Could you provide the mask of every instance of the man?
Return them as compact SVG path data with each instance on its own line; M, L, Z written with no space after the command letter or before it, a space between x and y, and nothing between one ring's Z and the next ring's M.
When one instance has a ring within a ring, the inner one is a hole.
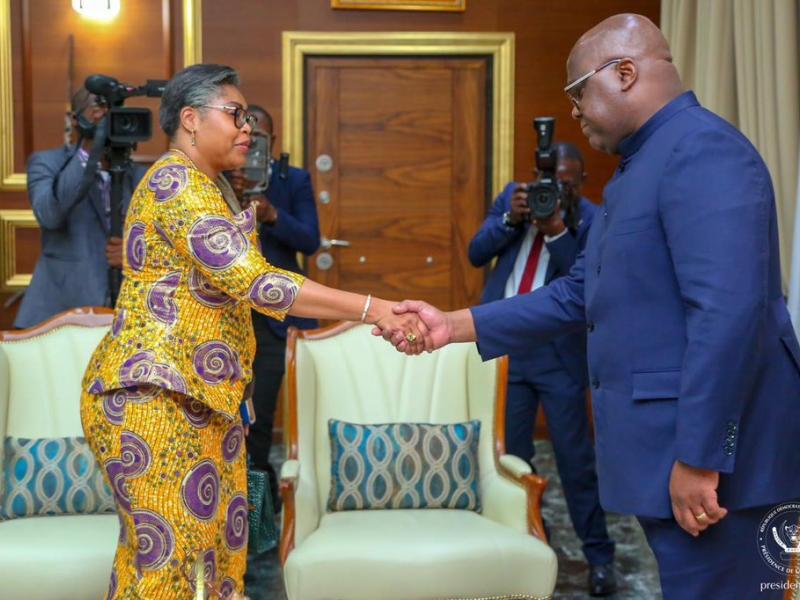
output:
M275 266L299 273L303 272L297 260L297 252L310 256L320 247L320 233L314 195L309 173L302 169L286 166L284 173L279 163L270 158L272 168L266 193L244 194L257 183L246 180L242 170L229 173L229 179L244 208L255 205L260 226L260 237L263 256ZM288 317L282 323L254 311L252 315L257 347L253 368L255 383L253 399L257 421L251 426L247 441L247 448L254 467L268 472L274 505L278 510L279 499L276 473L269 461L275 412L285 366L286 334L289 326L307 329L317 327L317 320L294 317ZM275 138L272 117L263 107L251 104L248 111L258 118L251 135L267 138L272 149Z
M586 335L581 331L562 336L544 345L534 345L510 357L506 418L506 451L530 463L534 455L533 436L538 404L543 406L573 527L583 543L583 552L590 566L588 587L591 596L606 596L617 590L613 569L614 545L607 533L604 513L599 502L593 450L585 401L586 375ZM585 176L583 158L578 148L572 144L558 143L554 145L557 159L556 175L562 185L565 211L560 206L549 219L531 222L525 187L510 182L493 204L486 219L469 245L469 259L475 267L482 267L496 257L497 262L488 279L481 301L485 303L529 292L568 274L579 252L583 250L596 207L580 194Z
M781 598L783 579L759 554L758 529L771 506L800 498L800 455L791 441L800 438L800 349L782 296L775 205L769 174L757 152L737 129L700 106L692 92L684 92L665 38L651 22L638 15L617 15L604 21L579 38L567 61L567 87L576 120L594 148L621 155L620 165L605 189L603 206L590 231L585 252L569 274L536 292L445 315L423 303L404 303L396 311L418 311L431 329L425 340L428 350L453 341L477 340L483 358L522 351L530 345L585 326L588 331L588 359L596 429L596 449L601 502L605 509L637 515L658 562L665 600ZM392 339L403 351L407 345L397 334Z
M110 175L104 170L98 169L95 182L83 196L80 189L96 126L106 116L107 108L103 99L81 88L72 97L70 114L74 131L80 131L82 143L78 148L72 145L32 154L28 162L28 193L33 211L41 230L41 252L30 285L26 291L14 324L17 328L28 328L65 310L85 306L110 306L108 267L122 268L122 238L110 237L111 195ZM123 219L133 191L147 169L135 165L125 175L123 183L122 209Z

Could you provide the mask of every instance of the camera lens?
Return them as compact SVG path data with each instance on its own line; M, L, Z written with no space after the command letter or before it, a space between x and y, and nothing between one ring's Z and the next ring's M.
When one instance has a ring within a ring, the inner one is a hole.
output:
M119 133L132 133L136 131L136 127L137 123L136 120L127 115L122 115L122 118L119 119L118 125L119 129Z

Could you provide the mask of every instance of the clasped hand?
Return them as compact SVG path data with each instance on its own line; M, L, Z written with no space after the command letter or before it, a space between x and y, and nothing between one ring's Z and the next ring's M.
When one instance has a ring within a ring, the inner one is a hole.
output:
M420 301L406 300L398 304L390 307L389 313L385 313L375 324L372 335L380 336L391 343L399 351L409 355L417 355L424 351L431 352L447 344L451 339L449 322L446 314L427 303Z

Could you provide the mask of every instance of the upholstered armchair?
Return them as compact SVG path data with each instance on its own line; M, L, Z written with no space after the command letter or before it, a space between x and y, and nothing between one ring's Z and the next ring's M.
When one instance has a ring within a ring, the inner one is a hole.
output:
M33 329L0 332L0 465L4 464L4 442L9 435L18 438L63 438L83 436L79 408L81 379L92 352L111 324L112 311L105 309L78 309L61 314ZM102 597L107 588L119 530L117 515L112 513L26 517L0 521L0 598L50 600L83 600ZM3 478L0 471L0 502L4 502Z
M290 332L287 349L287 460L281 472L281 490L284 506L280 552L288 600L353 600L516 599L551 598L558 568L555 554L546 542L540 514L540 503L545 484L524 461L505 454L503 440L507 368L506 358L483 363L473 344L454 344L432 354L409 357L395 351L389 344L372 336L368 325L340 324L325 329ZM326 511L331 481L331 452L328 435L328 420L332 418L358 423L418 422L449 423L478 419L482 421L478 453L482 512L443 509Z

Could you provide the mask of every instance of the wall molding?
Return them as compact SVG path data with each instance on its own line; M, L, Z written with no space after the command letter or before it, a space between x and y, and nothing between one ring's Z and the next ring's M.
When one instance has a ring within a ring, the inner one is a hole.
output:
M13 91L12 84L13 74L11 28L11 0L0 0L0 191L18 191L26 189L27 175L23 172L14 172L14 127Z
M182 0L183 28L183 66L185 67L202 62L202 0Z
M14 209L0 209L0 292L14 292L25 289L30 283L32 273L17 273L16 268L16 229L24 228L37 229L38 224L32 210Z
M283 148L301 163L305 161L304 134L305 58L309 56L384 56L399 57L430 56L485 56L491 60L492 86L490 125L492 138L490 151L491 183L493 194L498 194L509 180L513 180L514 164L514 82L515 38L513 33L396 32L295 32L283 32L282 68L283 88Z
M9 191L25 191L27 186L27 176L25 172L14 172L14 137L13 74L11 15L11 0L0 0L0 192ZM202 61L202 0L181 0L183 19L183 45L184 67Z

